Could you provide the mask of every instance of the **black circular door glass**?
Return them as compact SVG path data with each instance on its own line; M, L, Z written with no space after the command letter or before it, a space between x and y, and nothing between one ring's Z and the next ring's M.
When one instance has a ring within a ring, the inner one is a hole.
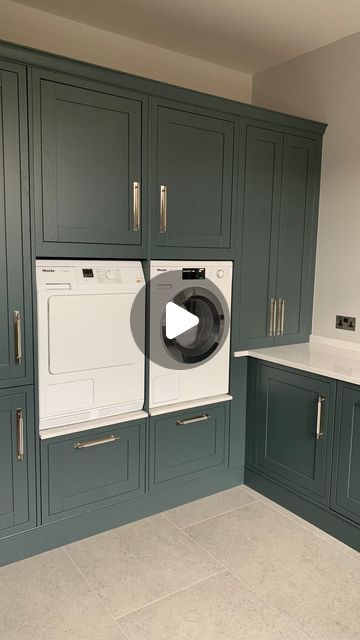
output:
M195 287L186 289L177 294L172 300L173 303L182 307L199 318L199 324L173 339L166 338L165 309L162 318L162 336L164 344L169 354L177 361L183 363L195 363L200 362L210 357L219 346L224 333L224 311L219 301L211 291L201 287Z

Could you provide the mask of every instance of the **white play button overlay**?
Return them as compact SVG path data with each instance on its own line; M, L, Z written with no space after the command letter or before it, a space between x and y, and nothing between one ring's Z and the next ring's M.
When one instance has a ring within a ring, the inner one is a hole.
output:
M172 302L166 304L165 318L166 324L166 337L169 339L173 339L199 324L199 318L182 307Z

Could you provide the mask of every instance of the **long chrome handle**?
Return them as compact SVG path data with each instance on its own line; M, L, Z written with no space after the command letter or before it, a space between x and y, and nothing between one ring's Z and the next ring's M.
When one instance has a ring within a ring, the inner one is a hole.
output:
M83 449L92 447L105 444L114 442L118 440L120 440L120 436L117 436L111 435L109 436L93 440L84 441L82 442L80 441L74 444L74 448L77 449Z
M280 334L283 335L284 335L284 325L285 307L285 299L282 299L281 310L280 330Z
M14 313L14 321L15 343L15 358L17 363L21 365L22 355L22 350L21 327L21 316L20 311L16 310Z
M167 186L165 185L161 185L160 188L160 233L166 233L167 229Z
M135 181L133 184L133 231L140 231L140 183Z
M274 308L275 300L276 299L272 298L270 300L270 314L269 331L269 335L272 336L274 335Z
M280 297L277 301L277 312L276 331L276 336L280 336L281 334L281 323L282 305L283 301Z
M275 336L276 334L277 317L278 311L278 300L276 299L274 299L273 307L272 322L272 333L271 335Z
M325 401L325 397L320 395L318 396L317 407L317 412L316 433L316 439L319 440L324 436L324 434L321 430L322 412L322 408Z
M24 425L23 414L22 409L16 409L16 421L17 443L17 461L24 461Z
M179 426L185 425L197 422L208 420L210 416L207 414L200 414L202 415L192 417L192 418L181 420L177 420L176 423Z

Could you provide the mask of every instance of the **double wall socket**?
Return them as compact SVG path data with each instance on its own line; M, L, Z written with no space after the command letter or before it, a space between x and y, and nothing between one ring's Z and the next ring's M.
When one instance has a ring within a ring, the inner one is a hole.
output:
M336 317L336 328L351 331L355 331L356 323L356 318L354 317L338 315Z

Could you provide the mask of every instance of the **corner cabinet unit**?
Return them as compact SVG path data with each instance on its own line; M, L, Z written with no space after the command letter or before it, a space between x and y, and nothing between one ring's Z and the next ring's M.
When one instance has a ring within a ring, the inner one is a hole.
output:
M147 100L144 96L109 85L32 69L34 170L35 182L35 209L37 225L37 250L39 256L111 258L120 257L143 257L142 248L146 240L146 171L145 167L146 147Z
M25 67L0 62L0 387L24 384L32 382L32 318L29 207L26 96L26 82Z
M258 362L251 365L255 368L251 390L254 396L249 402L253 407L253 414L248 433L248 462L261 472L295 491L323 504L328 504L330 489L330 472L335 400L335 381Z
M35 440L33 406L33 387L23 387L19 389L12 389L0 390L0 539L36 526L35 470L34 446Z
M339 383L338 400L334 450L334 468L331 503L331 508L344 516L360 524L360 387Z
M311 328L312 302L317 226L318 199L322 142L319 134L308 138L306 134L296 135L249 124L244 128L246 140L244 182L239 184L243 193L243 226L239 238L240 269L239 288L238 336L236 347L239 350L307 341Z
M151 120L150 175L151 193L150 210L152 218L152 250L155 258L192 257L202 255L208 257L225 257L230 255L234 181L233 168L235 156L235 145L237 132L236 119L225 113L219 113L189 105L153 98L151 102Z

